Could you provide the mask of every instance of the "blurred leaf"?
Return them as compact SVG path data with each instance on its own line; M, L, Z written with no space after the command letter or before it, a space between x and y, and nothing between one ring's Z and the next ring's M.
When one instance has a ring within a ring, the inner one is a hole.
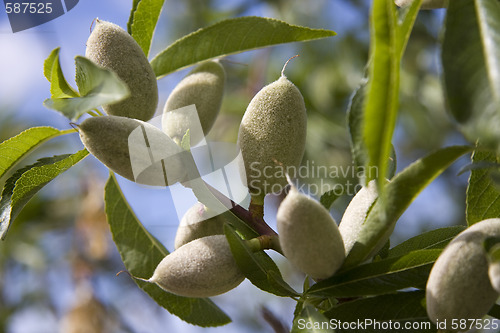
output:
M383 200L378 199L370 212L360 233L357 241L348 255L344 263L344 267L351 267L366 260L375 254L391 235L397 221L401 215L421 191L459 157L473 149L468 146L451 146L439 150L427 156L416 161L395 176L385 187L385 195Z
M291 333L331 333L336 332L332 329L324 328L329 326L328 319L322 314L316 310L313 306L307 305L300 313L300 315L294 318L293 325Z
M396 37L397 21L396 8L393 2L385 0L374 0L372 4L372 12L370 17L371 29L371 46L367 89L364 104L363 127L363 140L368 156L365 172L366 182L377 178L381 194L388 167L388 162L391 152L391 141L395 126L399 103L399 76L400 58L397 52L397 41Z
M75 58L76 68L76 82L78 86L81 97L67 98L52 98L44 101L44 106L58 111L71 120L76 120L85 113L99 106L120 101L128 97L130 93L126 84L113 72L97 65L85 57L78 56Z
M326 192L321 195L320 199L320 203L328 210L332 207L331 206L342 194L339 195L337 190L334 189Z
M50 127L34 127L24 131L21 133L1 143L0 144L0 179L14 166L28 154L48 140L61 135L75 132L75 130L69 130L63 131Z
M466 215L467 223L469 226L488 218L496 218L500 217L500 191L491 178L490 175L489 169L472 169L467 190L466 203ZM498 163L496 153L477 150L472 155L472 164L487 163Z
M494 317L492 318L500 319L500 305L496 304L495 303L488 313L488 315Z
M310 40L334 36L336 32L320 29L313 29L289 24L285 22L270 18L256 17L251 16L228 19L198 30L179 39L172 44L152 59L151 64L157 77L161 77L169 73L205 60L250 50L278 44Z
M373 0L372 11L370 18L371 45L368 80L367 86L359 90L352 106L358 108L361 102L364 112L350 112L349 120L351 131L357 127L353 136L353 150L356 163L364 162L366 179L365 183L378 177L378 186L382 191L386 175L393 173L395 164L389 167L388 161L395 163L395 159L391 159L391 154L395 156L392 144L392 138L396 123L399 105L400 63L421 4L421 0L412 2L411 6L399 16L393 1L379 0ZM362 129L358 129L361 122L363 124Z
M79 95L67 82L65 78L60 64L59 57L60 48L58 47L52 51L48 58L44 62L44 75L51 84L50 90L51 92L51 98L65 98L78 97Z
M483 242L483 246L487 253L488 251L490 256L493 256L490 258L496 261L500 260L500 237L498 236L488 236Z
M439 249L431 250L418 250L399 257L394 257L358 266L349 270L337 274L312 286L306 293L309 294L319 296L352 297L370 295L384 294L411 287L420 288L425 287L428 276L433 264L443 250Z
M424 303L425 297L425 291L411 291L360 299L343 303L324 313L325 316L330 319L335 319L339 322L360 322L365 325L351 328L347 330L343 329L336 329L336 332L400 332L436 332L435 326L431 324L427 315ZM433 327L427 327L423 325L418 325L418 328L411 329L404 326L406 322L420 322ZM379 329L374 325L374 321L378 321ZM399 330L395 329L398 322L400 326ZM390 321L393 326L388 326ZM382 321L385 322L382 326Z
M48 158L42 158L34 164L22 168L18 170L6 181L0 201L0 238L4 239L12 221L13 221L28 202L35 194L52 180L62 173L70 168L88 155L88 151L84 149L74 154L70 154L60 155Z
M263 251L253 252L244 242L231 226L225 224L224 231L230 245L231 250L238 266L242 273L257 287L265 291L278 296L298 296L298 294L284 281L278 268L272 259Z
M154 31L162 8L165 0L141 0L137 2L134 0L133 7L132 21L130 28L132 37L135 39L142 49L147 57L149 52Z
M450 227L441 228L426 232L409 239L389 250L389 257L395 257L399 256L404 255L412 251L426 249L442 249L457 235L461 232L467 228L463 226L452 226Z
M105 191L105 208L112 235L126 269L134 276L145 278L151 277L157 265L168 253L164 246L146 230L134 214L123 195L116 180L115 176L111 174L106 184ZM135 283L160 305L186 322L203 327L224 325L230 322L230 318L215 305L211 300L204 298L188 298L179 296L166 292L155 284L134 280Z
M388 239L384 245L377 253L374 258L374 260L386 259L389 255L390 243L390 239Z
M348 124L351 142L351 149L353 161L357 168L361 168L365 166L367 162L367 152L363 137L363 117L365 96L367 91L367 79L365 78L355 92L350 101L348 108Z
M447 102L451 112L455 119L462 124L468 138L473 142L479 137L482 144L498 149L500 140L500 133L498 129L500 125L500 3L495 0L477 0L473 1L450 1L445 23L445 31L442 46L442 52L443 72Z

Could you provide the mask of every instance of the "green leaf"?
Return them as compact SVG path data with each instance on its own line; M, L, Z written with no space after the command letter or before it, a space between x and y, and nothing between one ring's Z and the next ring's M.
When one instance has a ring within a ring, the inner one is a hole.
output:
M349 323L363 323L363 326L355 325L352 329L346 330L337 330L340 332L375 332L379 333L386 332L413 332L417 333L428 332L436 332L435 326L431 324L427 315L425 305L425 291L410 291L361 299L343 303L324 313L327 318L334 319L338 322ZM417 328L411 329L411 323L420 322ZM410 327L405 327L405 323L409 323ZM390 325L389 320L393 326L385 326ZM398 330L396 325L400 325ZM378 326L374 323L377 322Z
M137 9L138 5L141 0L133 0L131 11L129 17L127 24L127 31L131 36L132 34L132 25L134 18L135 12Z
M331 190L322 194L320 198L320 203L328 210L330 209L332 204L342 195L340 194L339 194L337 190Z
M36 148L45 142L55 137L65 134L75 132L75 130L69 130L63 131L50 127L35 127L24 131L21 133L1 143L0 144L0 179L13 167L22 159Z
M42 188L59 175L70 168L88 155L88 151L84 149L74 154L70 154L62 155L41 159L33 165L27 166L18 170L6 181L0 201L0 238L4 239L11 224L30 199Z
M353 161L357 168L364 168L367 162L367 150L363 138L363 126L364 104L368 80L366 77L355 92L350 101L348 108L348 124L350 136L351 150Z
M307 294L327 297L353 297L360 296L384 294L411 287L420 288L424 288L430 271L435 261L441 253L442 249L435 249L431 250L418 250L399 257L394 257L366 264L361 265L346 271L337 274L312 286L307 292Z
M179 39L157 55L151 62L152 66L157 77L163 76L169 73L205 60L268 46L285 43L310 40L334 36L336 32L320 29L313 29L289 24L275 19L259 17L239 17L222 21L205 28L200 29Z
M486 168L482 169L477 169L472 169L467 190L466 203L466 214L467 224L470 226L478 222L488 218L496 218L500 217L500 191L490 176L490 170ZM495 153L491 152L476 150L472 156L472 165L484 163L498 163L499 161Z
M495 0L472 0L470 1L450 1L445 22L445 31L442 46L443 73L447 103L452 114L458 122L462 124L466 136L474 143L478 137L482 145L486 145L499 149L500 135L498 129L500 125L500 3Z
M44 62L44 75L51 84L50 90L51 92L51 98L65 98L78 97L79 95L67 82L62 71L60 63L59 56L60 48L58 47L52 51L48 58Z
M368 155L368 160L366 164L366 182L377 178L381 194L388 167L388 162L391 152L391 141L395 126L399 103L399 77L400 57L397 51L397 40L395 32L398 27L397 22L396 8L393 2L385 0L374 0L370 22L371 26L371 45L368 81L366 97L364 102L363 139Z
M44 106L58 111L71 120L76 120L85 113L99 106L114 103L122 100L129 96L130 92L126 84L113 72L97 65L85 57L78 56L75 58L76 68L76 82L80 90L81 97L67 98L52 98L44 101Z
M404 255L412 251L426 249L442 249L458 234L467 228L463 226L453 226L451 227L441 228L426 232L414 237L409 239L398 245L389 250L389 257L395 257L399 256Z
M329 328L329 323L327 318L322 314L316 310L313 306L308 305L304 307L304 308L297 317L294 318L293 325L291 333L331 333L335 332L333 329Z
M180 147L184 150L186 151L190 151L191 146L190 145L190 130L188 129L185 134L184 134L180 143Z
M500 305L496 304L494 304L494 305L490 310L488 313L488 315L494 317L492 318L500 319Z
M353 162L357 169L357 173L364 173L368 158L368 152L363 137L364 111L364 103L366 96L368 79L364 78L352 97L348 109L348 124L350 137L351 151ZM394 176L397 168L397 162L395 148L391 145L391 154L389 158L389 166L387 172L387 178L390 179Z
M405 8L400 11L396 40L397 50L401 57L402 57L408 41L415 21L418 15L422 1L423 0L413 0L411 5Z
M469 152L473 149L468 146L451 146L439 150L425 157L418 160L396 175L385 187L385 195L382 200L379 199L372 208L359 235L358 240L349 253L343 267L350 267L362 262L374 255L387 240L392 232L398 219L420 192L452 163L458 158L464 154Z
M145 53L146 57L148 56L154 31L162 8L165 0L142 0L140 1L134 0L133 7L132 23L129 28L132 36L137 42Z
M148 278L152 275L157 265L168 253L164 246L146 230L134 214L123 195L116 180L115 176L111 174L105 186L105 204L106 214L113 238L126 268L133 276ZM203 327L224 325L230 322L230 318L215 305L211 300L204 298L188 298L179 296L166 292L154 284L138 281L134 279L135 283L160 305L186 322Z
M257 287L265 291L278 296L297 296L300 295L296 292L284 281L278 268L272 259L264 251L253 252L244 242L231 226L225 224L224 231L227 239L236 262L242 273Z

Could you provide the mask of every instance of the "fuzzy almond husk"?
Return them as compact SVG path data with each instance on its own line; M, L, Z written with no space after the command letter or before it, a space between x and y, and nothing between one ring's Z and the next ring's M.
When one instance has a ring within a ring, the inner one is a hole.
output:
M123 29L117 25L103 20L96 20L96 24L87 41L86 57L101 66L105 68L113 71L126 83L129 88L131 95L124 100L113 104L103 106L104 111L109 115L119 116L133 118L145 121L150 120L155 113L158 102L158 90L156 77L151 66L142 49L133 38Z
M236 263L233 258L229 245L224 235L215 235L197 239L182 246L164 258L157 267L153 275L148 281L155 283L163 289L176 295L188 297L210 297L222 294L236 287L244 280L244 276L239 270Z
M181 140L188 129L190 130L190 135L191 145L194 145L201 141L209 132L213 125L219 113L221 107L225 83L225 72L223 67L218 60L211 60L202 63L192 70L187 76L182 79L169 96L165 104L163 113L162 124L163 131L172 138L177 138ZM182 109L191 105L195 105L197 113L191 114ZM202 126L200 131L198 123Z
M219 215L213 216L212 212L202 203L199 202L194 205L186 212L181 220L178 228L176 234L174 246L177 249L193 240L212 235L220 235L224 234L223 229L225 220Z
M496 218L481 221L468 228L459 234L448 244L434 264L430 273L426 289L426 304L428 316L434 323L447 321L446 329L452 331L451 320L458 320L479 319L486 315L489 310L495 303L499 295L492 286L488 274L488 260L483 245L484 240L490 236L500 236L500 219Z
M261 89L253 98L247 108L240 125L238 137L238 143L242 153L243 161L241 168L242 176L245 176L250 191L255 195L263 195L273 192L280 192L287 184L285 171L293 175L293 169L299 168L305 149L307 122L307 116L303 98L297 87L283 75L279 79Z
M293 185L290 191L279 207L277 215L277 225L281 247L284 254L291 263L304 273L315 279L324 279L330 277L341 267L345 258L345 252L342 237L334 220L326 209L317 201L299 192Z
M344 213L340 223L339 228L344 244L346 255L350 252L356 242L361 231L369 211L377 199L378 197L377 185L375 180L372 180L358 191L349 204Z
M132 181L142 184L156 186L165 186L186 180L189 166L182 162L186 153L159 129L148 123L138 120L125 117L111 116L101 116L86 119L78 127L81 140L87 150L111 170ZM147 136L147 144L144 137Z

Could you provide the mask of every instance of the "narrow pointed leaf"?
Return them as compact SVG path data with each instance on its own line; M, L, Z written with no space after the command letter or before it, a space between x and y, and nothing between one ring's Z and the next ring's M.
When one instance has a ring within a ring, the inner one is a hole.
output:
M298 296L298 294L284 281L278 268L272 259L263 251L253 252L244 242L232 227L228 225L225 225L224 230L234 257L238 266L241 271L254 285L263 290L278 296Z
M142 0L137 3L134 3L134 7L133 18L130 27L132 37L134 38L141 47L147 57L148 56L154 31L162 8L165 0Z
M399 55L402 57L408 41L415 21L419 12L422 0L413 0L411 5L401 11L403 12L399 19L397 33L397 38L396 42Z
M161 77L169 73L205 60L250 50L278 44L310 40L334 36L335 32L329 30L315 29L293 25L275 19L250 16L252 17L240 17L221 21L210 26L196 31L179 39L157 55L151 62L152 66L157 77Z
M404 255L412 251L427 249L444 249L449 242L457 235L461 232L467 228L464 226L451 226L453 227L448 227L436 229L428 232L423 233L419 235L409 239L398 245L389 250L388 257L395 257Z
M384 0L374 0L372 5L371 24L371 44L369 74L366 98L364 102L363 138L368 154L368 160L366 166L366 182L378 178L379 187L382 192L384 182L388 167L388 161L390 157L392 144L392 137L395 127L399 102L399 75L400 60L396 36L397 23L396 8L393 2Z
M442 249L435 249L431 250L418 250L399 257L394 257L358 266L347 271L339 273L332 277L322 281L312 286L306 293L319 296L350 297L384 294L411 287L418 288L424 288L430 271L435 261L441 253Z
M65 134L74 132L74 130L63 131L50 127L33 127L1 143L0 144L0 179L20 161L32 151L45 142L55 137Z
M65 78L60 64L59 56L60 48L58 47L52 51L48 58L44 62L44 75L51 84L50 90L51 92L51 98L65 98L78 97L79 95L68 83Z
M157 265L168 253L164 246L152 235L147 231L134 214L123 195L114 175L112 173L105 186L105 208L112 235L126 269L134 276L146 278L151 277ZM215 305L211 300L204 298L188 298L179 296L166 292L154 284L134 280L136 284L160 305L186 322L203 327L224 325L230 322L230 318Z
M13 174L6 182L2 194L0 201L0 238L4 239L11 224L30 199L41 189L51 181L62 173L70 168L88 155L88 151L84 149L72 155L69 154L40 159L37 163L20 169Z
M89 111L102 105L109 104L120 101L129 96L129 90L126 84L113 72L103 68L95 64L85 57L78 56L75 58L76 68L76 82L78 86L81 97L67 98L52 98L44 101L44 106L58 111L71 120L77 120L80 116Z
M470 1L450 1L445 22L445 31L442 46L442 54L444 87L447 103L452 115L460 123L466 135L472 143L479 138L482 145L487 145L498 150L500 139L500 133L498 129L500 125L500 3L495 0L472 0Z
M430 321L427 315L424 303L425 295L425 291L411 291L360 299L341 304L324 313L327 318L334 319L338 322L352 322L356 323L360 322L365 325L361 326L358 325L347 330L336 330L336 332L358 332L362 333L369 332L377 333L384 332L413 332L418 333L429 332L436 333L436 328ZM413 329L411 324L419 323ZM374 325L376 320L379 326ZM404 326L409 323L408 327Z
M364 261L374 255L385 243L394 229L396 223L399 218L419 193L431 182L459 157L473 150L468 146L451 146L439 150L425 157L418 160L396 175L391 182L386 185L384 200L378 200L370 212L359 235L358 240L348 255L343 267L350 267Z
M132 2L132 6L131 10L127 24L127 31L131 36L132 32L132 24L134 20L135 13L137 9L138 5L141 1L142 0L133 0Z
M470 227L473 224L488 218L496 218L500 217L500 191L490 176L490 169L486 168L472 168L467 190L466 203L466 213L467 223ZM498 163L499 161L495 153L491 152L476 150L472 156L472 160L473 164L488 163Z

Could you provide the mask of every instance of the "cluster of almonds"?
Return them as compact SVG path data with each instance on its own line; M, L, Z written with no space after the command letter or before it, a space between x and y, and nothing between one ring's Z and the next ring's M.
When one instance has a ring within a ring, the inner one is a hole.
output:
M132 95L122 102L103 107L109 116L88 118L78 126L81 139L87 149L111 170L130 180L147 185L169 185L186 180L188 175L182 160L173 158L152 163L148 155L142 160L131 162L144 147L129 138L137 128L141 128L140 135L146 134L150 147L160 146L172 156L177 156L183 151L179 144L186 132L194 126L193 119L183 112L184 107L194 104L204 134L210 130L220 109L225 81L224 69L218 61L207 61L192 70L173 90L165 105L161 130L145 122L153 116L157 102L156 78L147 59L139 46L130 35L117 25L98 20L96 26L88 40L86 56L98 64L115 72L129 87ZM251 194L265 195L275 188L284 188L287 184L286 176L257 177L249 170L259 169L264 176L266 168L276 167L277 162L285 169L299 166L305 150L307 118L303 97L297 87L285 77L282 71L279 79L261 89L251 101L244 115L239 129L238 142L243 157L241 165L242 177L246 179ZM277 221L283 253L296 267L316 280L332 276L340 267L355 242L367 213L377 197L374 183L359 192L345 212L340 229L327 210L316 201L301 193L293 186L278 210ZM178 229L175 242L176 250L164 258L148 281L158 284L161 288L178 295L193 297L206 297L223 293L237 286L244 278L238 269L223 233L224 220L201 203L197 203L184 216ZM144 171L138 176L134 173L133 165L144 164ZM203 138L195 135L191 141L194 145ZM163 179L165 168L168 177Z
M140 126L147 135L150 146L159 145L173 154L182 152L179 143L187 130L193 127L192 118L182 113L182 108L195 103L203 132L208 133L220 109L225 81L224 69L218 61L208 61L195 68L180 82L169 97L165 105L161 130L145 122L151 118L156 108L157 98L156 78L145 55L132 37L119 27L109 22L98 21L87 43L87 57L103 67L113 70L130 88L131 96L122 102L104 107L109 116L88 118L79 125L81 140L89 151L109 168L127 179L147 185L170 185L187 179L187 171L182 162L174 158L151 164L138 178L134 174L131 162L134 141L129 141L130 134ZM333 275L341 266L357 240L367 215L378 197L376 185L373 181L359 191L346 209L339 227L327 210L317 201L301 193L293 185L278 209L277 220L280 244L284 254L293 265L314 279L324 279ZM251 193L268 194L275 185L283 187L287 185L287 177L260 178L249 172L257 168L262 171L279 163L283 168L298 167L304 154L307 122L304 100L298 88L284 76L283 71L279 79L263 88L254 96L245 113L239 129L238 142L243 157L242 172ZM241 283L245 279L235 263L222 228L226 221L201 203L197 203L187 211L179 226L175 241L175 250L161 261L151 278L147 280L174 294L191 297L208 297L227 292ZM460 234L450 243L436 262L429 276L426 301L429 316L434 322L443 320L480 318L486 314L499 296L498 264L488 262L482 242L489 236L500 236L500 219L489 219L476 224ZM157 179L161 169L168 168L168 179ZM194 136L191 143L195 144L203 138Z

